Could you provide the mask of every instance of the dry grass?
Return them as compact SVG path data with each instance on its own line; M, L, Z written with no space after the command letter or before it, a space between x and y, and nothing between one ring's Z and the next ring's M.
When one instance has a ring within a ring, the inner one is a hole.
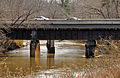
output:
M94 58L94 60L96 59L97 61L91 61L91 64L93 64L88 67L89 68L89 72L88 70L84 75L79 76L79 78L120 78L120 73L119 75L120 71L120 56L119 58L120 52L120 48L119 50L120 45L120 41L106 40L102 39L98 42L100 43L98 44L102 46L98 46L97 50L99 50L101 55L105 56L101 58L103 59L98 58Z
M99 42L99 47L98 45L97 49L102 56L101 57L91 58L87 60L90 62L85 62L87 63L82 66L80 66L82 65L78 63L78 64L76 63L72 65L72 69L70 70L74 69L78 71L76 72L79 72L76 76L75 72L77 71L73 72L75 71L67 72L66 70L66 74L60 74L62 75L58 77L61 78L120 78L120 48L119 50L120 45L120 41L106 40L101 39ZM84 68L82 71L82 67ZM68 67L69 69L69 66Z

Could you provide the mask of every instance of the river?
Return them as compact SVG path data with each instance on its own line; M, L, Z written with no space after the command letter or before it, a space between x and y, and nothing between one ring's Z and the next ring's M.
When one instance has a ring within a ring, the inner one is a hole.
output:
M47 54L46 41L40 41L40 57L32 58L30 58L30 53L29 46L24 47L20 49L18 49L11 51L4 55L1 54L0 61L0 77L3 78L72 78L77 77L82 74L84 73L84 71L90 66L86 66L86 65L90 65L92 60L92 62L97 61L97 59L90 59L86 59L84 53L85 55L85 49L84 44L81 44L74 41L64 40L62 41L55 41L55 55L49 54Z

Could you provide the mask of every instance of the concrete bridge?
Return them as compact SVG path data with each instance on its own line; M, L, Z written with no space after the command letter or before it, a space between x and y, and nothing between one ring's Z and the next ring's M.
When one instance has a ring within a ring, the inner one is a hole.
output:
M31 52L31 56L34 57L35 55L35 51L36 47L39 42L39 40L47 40L47 45L46 45L48 49L48 53L55 53L54 40L87 40L86 47L86 57L94 57L94 52L96 44L96 40L99 40L101 37L105 39L109 39L110 38L114 40L120 40L120 34L119 36L120 30L120 20L77 20L73 21L63 20L46 20L36 21L32 20L21 22L23 21L12 22L14 21L6 21L2 20L4 21L0 21L0 25L2 26L3 25L8 26L8 24L11 28L11 31L9 32L5 31L4 28L1 27L2 31L3 29L6 34L6 36L10 38L10 39L21 40L31 40L31 48L30 46Z

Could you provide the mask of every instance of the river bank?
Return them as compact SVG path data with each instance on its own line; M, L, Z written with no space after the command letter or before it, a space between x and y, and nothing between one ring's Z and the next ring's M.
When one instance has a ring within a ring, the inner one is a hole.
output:
M23 42L23 40L7 40L4 42L5 43L1 45L0 48L0 52L2 53L6 53L13 50L24 47Z

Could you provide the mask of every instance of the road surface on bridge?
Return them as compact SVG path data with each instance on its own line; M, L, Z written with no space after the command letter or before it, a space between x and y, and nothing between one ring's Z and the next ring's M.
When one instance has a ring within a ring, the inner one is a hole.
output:
M67 29L71 28L69 29L75 28L80 29L78 28L83 29L112 29L110 28L115 29L120 29L120 20L76 20L72 21L68 20L42 20L38 21L32 20L25 21L21 24L19 24L23 21L22 20L16 21L18 22L10 21L6 21L2 20L1 22L0 20L0 25L14 25L11 27L16 28L33 28L31 29L38 28L56 28L54 29L58 28L62 28L60 29L64 28L64 29L66 28ZM19 25L21 26L18 26Z

